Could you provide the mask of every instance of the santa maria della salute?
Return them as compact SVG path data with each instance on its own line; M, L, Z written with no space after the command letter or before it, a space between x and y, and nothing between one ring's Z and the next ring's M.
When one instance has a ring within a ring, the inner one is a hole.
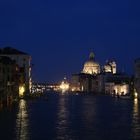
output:
M88 92L97 93L111 94L118 95L125 95L129 93L130 93L131 88L129 84L131 80L131 78L127 75L123 73L119 72L117 72L117 66L115 61L106 61L104 65L102 66L97 62L95 60L95 56L93 52L91 52L89 56L89 60L84 63L83 69L80 73L74 74L72 76L71 83L71 87L72 91Z

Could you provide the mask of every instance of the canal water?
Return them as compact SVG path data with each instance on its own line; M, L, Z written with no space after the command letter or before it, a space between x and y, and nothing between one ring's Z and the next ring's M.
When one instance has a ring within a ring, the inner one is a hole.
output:
M0 112L0 140L140 140L140 105L138 101L139 100L120 99L108 96L81 95L76 95L64 94L66 95L53 93L47 95L48 99L44 98L41 98L37 100L28 100L28 101L21 99L20 102L14 105L7 108L3 108Z

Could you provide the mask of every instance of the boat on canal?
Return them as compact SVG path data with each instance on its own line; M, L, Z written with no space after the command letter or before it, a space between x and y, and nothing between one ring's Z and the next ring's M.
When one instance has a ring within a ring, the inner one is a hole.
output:
M123 99L131 99L131 96L128 94L124 95L119 95L118 98Z

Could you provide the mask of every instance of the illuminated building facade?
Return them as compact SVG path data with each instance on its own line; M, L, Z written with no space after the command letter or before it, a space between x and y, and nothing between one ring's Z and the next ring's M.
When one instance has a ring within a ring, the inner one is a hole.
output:
M1 49L0 50L0 56L5 56L10 58L10 59L15 61L18 66L18 68L17 68L20 75L20 89L23 89L23 87L25 92L23 92L28 94L29 92L30 94L32 82L31 77L31 56L26 53L20 51L10 47L6 47Z
M124 95L129 94L130 90L129 89L129 84L125 83L120 83L122 84L115 84L114 86L114 90L115 94Z
M130 91L129 84L125 83L119 83L111 82L113 83L109 82L106 82L105 85L105 93L107 94L120 95L120 96L123 95L129 94Z
M69 90L69 84L65 76L64 79L61 83L60 85L60 89L63 93Z
M119 74L111 74L113 75L109 74L111 75L107 74L109 75L104 75L104 85L105 89L104 90L106 94L122 95L125 95L130 93L130 84L131 80L130 77L125 74L121 73Z

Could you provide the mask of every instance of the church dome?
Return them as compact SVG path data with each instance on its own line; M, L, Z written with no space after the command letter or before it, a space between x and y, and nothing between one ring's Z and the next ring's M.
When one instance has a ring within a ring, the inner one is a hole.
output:
M92 67L99 66L99 63L89 60L90 61L85 62L84 66L88 67Z
M110 72L114 74L116 74L116 69L117 65L116 65L115 61L108 61L106 65L104 67L104 71L106 72Z
M99 63L95 62L94 59L94 53L90 53L89 60L90 61L85 62L83 70L83 73L90 74L99 74L100 72L100 67Z
M112 72L112 68L111 65L107 64L104 66L104 70L106 73L110 72L108 73Z

